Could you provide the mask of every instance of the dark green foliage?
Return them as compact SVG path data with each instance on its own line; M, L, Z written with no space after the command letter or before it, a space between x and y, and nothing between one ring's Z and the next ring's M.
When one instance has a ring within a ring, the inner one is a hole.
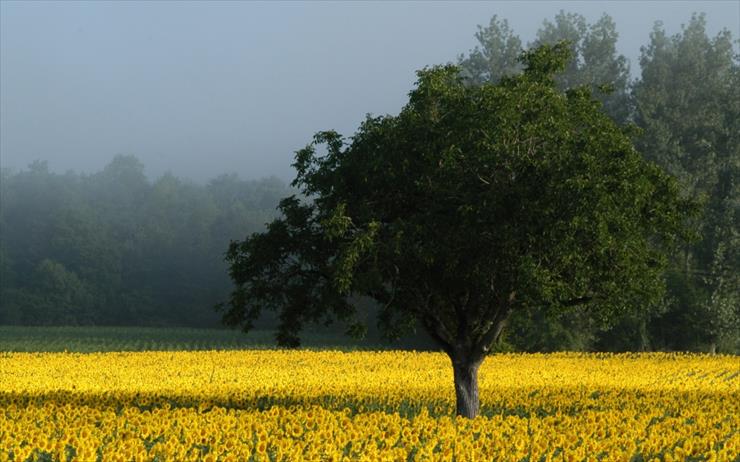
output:
M296 344L300 328L340 319L331 329L377 336L376 312L380 312L381 329L393 337L422 325L411 311L388 305L388 295L371 288L393 280L395 269L372 263L374 258L416 258L404 268L420 269L417 279L429 277L431 262L446 258L451 251L471 249L478 240L502 246L520 226L522 210L512 201L523 200L528 210L546 210L538 219L525 219L520 228L526 233L556 216L561 204L531 199L515 182L501 183L503 170L517 175L544 170L545 164L528 164L521 159L489 156L489 161L510 162L498 173L495 196L479 178L476 191L462 193L471 175L484 171L484 161L473 162L467 152L493 152L502 146L489 141L517 125L557 129L556 111L520 113L521 108L552 103L552 95L522 98L515 109L503 104L496 118L475 120L488 103L505 101L503 88L525 88L519 56L524 43L504 19L495 16L476 33L478 47L458 59L465 84L503 83L500 89L480 91L475 104L463 103L473 95L462 90L452 69L429 71L421 75L427 97L416 91L406 111L397 117L369 119L353 139L345 140L331 132L318 134L314 146L298 154L303 173L297 184L309 194L283 202L284 221L271 228L272 238L231 248L232 267L254 248L282 246L273 252L263 251L249 262L259 266L281 257L293 272L278 279L279 265L273 266L274 286L263 285L258 298L271 301L248 310L246 299L254 294L238 287L231 302L244 307L226 316L231 323L254 320L260 328L281 322L294 325L280 336L285 344ZM543 24L529 44L553 44L566 39L571 57L554 77L556 90L573 90L568 98L561 94L554 100L593 105L579 87L586 86L615 121L633 120L643 131L635 143L643 156L678 178L682 193L700 201L702 211L691 222L702 238L671 255L664 277L668 292L664 300L636 295L623 303L634 309L606 324L609 310L583 306L554 309L547 303L512 311L504 340L491 348L531 351L573 350L716 349L727 352L740 351L740 287L738 161L740 154L740 76L737 53L728 31L707 38L704 16L694 16L681 33L670 37L657 24L640 60L642 75L630 89L627 60L616 52L617 27L606 14L590 25L580 14L561 12ZM146 179L140 161L120 155L96 175L52 174L41 161L20 172L0 171L0 324L95 324L198 325L216 323L209 306L230 290L221 257L228 241L243 238L276 216L275 204L290 191L276 179L248 182L226 174L202 186L167 175L153 182ZM622 243L607 219L587 219L576 239L610 237ZM444 279L477 260L453 257L431 284L468 284L465 278ZM530 262L537 270L530 278L552 294L563 289L563 282ZM496 229L479 234L473 218L495 213ZM500 270L519 255L500 256L497 271L525 274L523 265ZM261 306L281 306L289 300L294 306L282 316ZM614 182L605 181L594 191L620 194ZM551 182L569 168L595 168L568 160ZM552 253L573 251L573 241L555 244ZM404 232L389 237L388 224L379 220L389 219ZM344 297L347 292L373 294L360 302ZM561 193L568 188L544 183L539 190ZM310 273L304 263L323 261L321 272ZM540 237L544 242L568 231L557 228ZM455 111L443 112L427 101L443 101ZM535 66L548 75L547 66L560 63L548 59ZM487 199L488 209L471 208L472 201ZM325 191L332 192L323 204L303 200L323 197ZM327 146L330 155L320 159L314 150ZM403 346L429 347L429 338ZM580 159L599 164L602 157L584 155ZM313 243L309 253L299 242L301 238ZM510 123L497 124L508 112L513 113ZM391 246L409 246L411 250L391 252ZM251 274L243 271L232 275L245 281ZM470 125L470 129L447 139L447 135ZM455 124L448 114L465 116ZM621 135L603 139L604 146ZM400 306L399 291L391 301ZM313 292L298 296L309 285ZM592 194L584 185L579 194ZM461 208L449 214L444 207ZM357 191L343 200L340 194Z
M602 103L606 112L617 121L633 120L643 131L636 144L643 155L679 179L684 194L702 202L702 213L691 223L703 237L673 256L665 277L668 282L668 296L663 303L622 318L605 331L587 315L566 313L558 316L539 313L513 319L514 327L507 339L519 348L540 350L580 348L602 350L685 349L719 349L727 352L740 351L740 302L736 295L740 293L739 218L738 167L740 127L740 77L737 54L730 33L725 30L713 38L706 37L704 15L695 15L680 34L669 37L658 22L641 57L642 76L630 86L627 61L616 52L617 27L606 14L590 26L582 15L561 12L552 20L545 20L533 43L553 43L566 39L573 54L564 72L555 79L561 89L586 84ZM505 21L494 16L487 28L480 28L476 36L480 45L458 60L470 82L477 84L520 72L510 57L521 42ZM529 331L541 332L539 336L525 335Z
M349 141L334 131L318 132L310 145L296 153L294 183L305 197L289 196L280 202L281 217L269 224L266 231L232 243L226 256L236 288L224 306L224 323L250 330L265 308L279 312L277 343L289 347L299 346L302 327L313 322L338 320L347 325L347 334L362 335L365 329L350 298L359 295L374 299L380 306L378 320L381 330L393 338L419 325L452 360L457 415L474 418L480 410L476 372L486 355L502 346L496 342L513 313L551 314L578 307L589 312L591 321L604 325L621 314L658 304L662 298L666 255L679 239L689 236L684 224L693 204L680 196L678 184L653 163L646 162L633 146L626 131L615 124L585 86L559 91L554 77L569 63L569 48L564 43L536 48L522 55L523 74L504 78L497 84L470 85L454 65L422 70L406 105L397 116L368 117Z
M222 254L225 243L260 229L276 214L275 205L290 190L277 180L243 181L233 175L220 177L203 186L166 175L152 182L145 177L142 164L132 156L118 156L100 172L91 175L53 174L44 163L38 162L17 173L2 171L0 206L0 324L63 325L217 325L218 317L210 308L229 291Z
M579 351L590 351L593 346L598 328L588 309L584 307L575 307L566 311L560 311L554 312L545 308L538 309L534 308L513 313L501 343L510 345L515 351L534 352ZM629 315L621 314L616 322ZM611 342L608 347L612 346Z
M702 211L696 222L702 238L685 248L671 262L669 277L672 289L666 312L655 318L653 333L658 347L677 349L698 349L737 351L740 346L740 188L740 84L740 65L729 31L721 31L713 40L706 35L706 22L703 15L695 15L679 34L668 37L660 24L656 24L649 45L643 48L641 57L642 77L635 85L634 96L637 110L636 119L643 131L638 144L643 153L680 180L683 191L702 202Z
M311 144L296 154L297 177L293 183L307 199L291 196L280 202L282 217L269 224L266 231L231 245L227 257L236 287L224 309L226 323L250 329L265 307L279 311L279 344L297 346L302 326L308 322L337 319L346 322L354 333L362 329L353 323L355 309L347 297L361 293L380 303L379 323L389 335L399 335L418 322L450 356L479 361L491 348L512 313L544 308L554 313L584 304L599 323L637 307L658 303L662 296L665 253L684 232L684 220L692 205L680 197L677 183L638 154L626 133L604 114L586 87L560 92L554 78L570 59L566 45L534 49L523 56L525 72L492 85L468 86L455 66L438 67L420 71L417 85L399 116L368 118L349 142L333 131L319 132ZM322 157L316 150L321 144L327 151Z

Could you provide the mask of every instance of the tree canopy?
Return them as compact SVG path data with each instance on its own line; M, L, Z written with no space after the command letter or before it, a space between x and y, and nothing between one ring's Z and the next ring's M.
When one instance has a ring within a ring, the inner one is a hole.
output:
M612 326L601 327L585 309L560 314L546 310L513 314L506 338L507 344L526 351L551 351L563 349L590 349L616 351L661 349L736 352L740 349L740 321L738 237L738 162L739 80L737 43L728 30L722 30L714 37L707 36L705 15L695 13L678 34L668 36L661 23L657 22L640 59L641 75L630 83L628 62L616 50L617 31L613 21L606 14L590 25L582 15L561 11L553 19L545 20L529 44L550 44L567 39L573 55L565 70L556 77L557 86L564 90L586 84L603 104L603 110L617 122L634 121L641 131L635 142L639 152L679 180L683 194L696 198L701 204L701 211L693 223L701 237L673 256L665 272L669 289L663 303L625 315ZM513 59L522 42L505 20L494 16L485 28L479 26L477 46L458 61L466 78L473 84L498 81L501 77L521 72L521 66Z
M312 143L296 153L294 183L303 196L289 196L280 202L281 217L268 224L266 231L232 243L226 256L235 288L224 308L224 322L249 330L264 308L278 310L280 322L277 340L281 345L298 346L301 327L308 322L337 319L348 322L350 333L361 333L362 325L356 322L352 296L369 296L380 304L379 323L389 335L399 335L418 322L450 357L453 363L458 415L474 416L478 411L477 370L514 311L540 307L557 311L584 304L602 321L633 307L657 302L662 294L665 253L685 232L685 215L692 204L680 196L677 182L637 153L627 132L603 112L586 87L560 91L555 79L569 61L568 45L542 46L522 54L523 73L479 86L467 85L456 66L432 67L418 72L418 82L398 116L368 117L350 140L333 131L317 132Z

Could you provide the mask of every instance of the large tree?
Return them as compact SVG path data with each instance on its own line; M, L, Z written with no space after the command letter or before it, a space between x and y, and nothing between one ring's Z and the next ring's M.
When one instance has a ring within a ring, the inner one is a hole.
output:
M571 57L564 70L555 77L560 90L587 86L602 104L604 111L620 124L630 119L631 109L629 94L629 66L626 58L617 52L616 46L618 35L614 21L607 13L591 23L581 14L560 11L554 18L545 20L530 42L530 47L545 44L553 45L561 41L567 41L571 52ZM514 314L503 343L523 351L589 350L594 348L624 350L646 349L651 345L646 334L647 319L662 307L641 310L605 330L593 320L588 310L575 310L564 313L555 313L542 307L533 306ZM522 48L522 40L504 19L493 16L486 27L479 26L476 34L477 46L466 55L457 58L464 77L476 86L484 82L497 83L502 77L515 75L523 70L518 58Z
M379 324L392 335L418 322L451 358L459 416L475 417L479 409L477 371L513 312L533 305L555 310L586 304L601 319L632 307L636 300L657 300L661 295L664 252L682 233L684 212L689 204L679 197L677 184L653 164L643 161L626 133L601 111L586 87L564 93L556 88L555 77L569 60L568 46L541 47L523 55L524 73L493 84L468 86L454 65L421 70L408 103L397 116L369 117L349 141L332 131L318 133L311 144L296 153L297 176L292 184L303 192L280 201L282 217L271 222L265 231L231 244L227 256L235 289L225 306L224 322L249 330L264 308L278 309L280 322L277 340L281 345L298 346L301 327L308 322L335 318L348 322L350 332L361 331L350 296L370 296L381 304Z

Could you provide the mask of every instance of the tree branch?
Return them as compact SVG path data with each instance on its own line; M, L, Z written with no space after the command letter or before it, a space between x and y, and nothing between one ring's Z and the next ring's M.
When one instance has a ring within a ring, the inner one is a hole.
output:
M490 350L491 345L497 340L506 324L510 315L513 310L513 306L508 306L504 309L499 311L491 324L490 328L483 334L478 342L474 346L474 355L478 355L485 356Z
M442 349L451 357L453 353L452 343L447 339L446 340L444 332L441 328L441 324L437 321L433 320L433 318L426 318L422 317L420 319L425 328L430 335L434 340L438 342Z

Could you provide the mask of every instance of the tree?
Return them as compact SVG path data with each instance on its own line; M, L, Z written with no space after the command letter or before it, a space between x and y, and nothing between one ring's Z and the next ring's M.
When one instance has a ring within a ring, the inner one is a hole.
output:
M562 90L586 85L592 90L596 98L603 103L604 110L619 123L627 122L630 114L629 87L629 67L626 57L617 53L616 44L618 37L615 23L609 15L605 14L590 26L583 15L560 11L552 21L545 20L530 47L553 45L564 40L569 43L571 57L564 71L555 78ZM522 48L522 41L513 31L506 20L493 16L486 28L479 26L475 36L479 44L467 56L459 56L458 63L463 70L463 75L472 83L477 85L487 82L497 83L503 77L517 74L523 70L518 58Z
M650 44L642 49L641 64L642 76L633 89L637 112L636 121L645 133L637 140L640 150L680 180L683 190L703 203L702 214L697 218L702 239L686 247L670 266L674 300L665 316L660 330L668 331L669 347L685 349L705 345L713 352L720 342L730 351L740 346L740 263L738 230L740 226L740 189L737 183L740 171L740 95L737 89L740 82L740 64L733 50L731 33L725 29L712 40L706 35L706 21L704 15L694 15L681 32L669 38L660 23L656 24L651 36Z
M654 165L643 161L622 129L601 111L586 88L563 93L555 86L555 74L563 69L569 57L567 46L538 48L523 55L524 73L493 84L466 86L456 66L436 67L418 72L418 84L398 116L368 118L348 143L334 131L319 132L310 145L296 153L294 186L300 188L306 200L291 195L280 202L282 217L271 222L265 231L231 244L226 256L235 287L224 309L224 322L249 330L264 308L278 309L280 321L277 342L297 347L302 324L327 318L349 321L349 332L359 333L363 328L353 321L354 308L348 301L349 295L369 295L380 303L379 325L394 336L417 320L452 360L458 414L473 418L479 411L477 373L513 311L536 305L558 310L585 304L605 319L630 307L635 299L659 300L662 284L663 253L683 232L683 214L689 203L679 197L677 184ZM326 155L319 155L318 146L324 146Z
M537 39L530 46L556 43L568 40L573 58L569 62L564 72L558 76L557 81L563 90L586 85L593 91L596 98L602 102L605 111L620 124L626 122L630 113L629 90L629 64L624 56L617 53L616 44L618 37L615 23L609 15L603 14L599 20L589 25L581 14L560 12L556 16L554 22L545 21L542 28L537 32Z
M280 198L291 191L275 178L256 181L242 181L234 176L208 186L184 181L167 173L152 183L144 174L144 166L133 156L117 156L100 172L88 175L71 172L60 174L50 171L46 162L34 162L27 169L16 172L0 168L0 324L51 324L162 325L217 326L219 321L216 314L205 309L228 294L230 285L222 255L224 242L243 236L244 231L257 231L276 215L275 208Z
M475 36L479 44L466 57L462 55L458 57L458 64L462 70L462 74L474 84L479 85L486 83L497 83L501 78L521 73L522 67L519 59L522 49L522 43L520 38L512 31L506 19L500 19L495 14L491 19L487 27L478 26L478 31Z
M555 76L558 88L562 90L587 86L602 104L604 111L620 124L629 120L632 112L629 91L629 66L625 57L617 53L616 44L618 36L615 24L609 15L604 14L596 22L589 24L583 15L561 11L551 20L545 20L530 47L567 41L571 52L571 57L564 71ZM518 350L528 351L587 350L597 347L612 349L646 349L649 344L647 335L633 335L632 332L646 332L647 320L657 308L641 310L626 320L604 331L590 316L589 310L579 310L555 314L543 311L543 307L532 306L526 311L514 312L507 341ZM523 41L510 28L507 21L494 16L486 28L479 27L476 37L478 44L467 56L459 56L458 61L467 80L476 85L486 82L497 83L502 77L514 75L522 71L521 63L517 61Z
M34 323L49 325L62 325L89 324L94 317L92 310L93 297L83 281L78 278L76 274L68 270L60 263L50 260L43 260L36 270L36 294L40 299L40 303L36 303L35 310Z

